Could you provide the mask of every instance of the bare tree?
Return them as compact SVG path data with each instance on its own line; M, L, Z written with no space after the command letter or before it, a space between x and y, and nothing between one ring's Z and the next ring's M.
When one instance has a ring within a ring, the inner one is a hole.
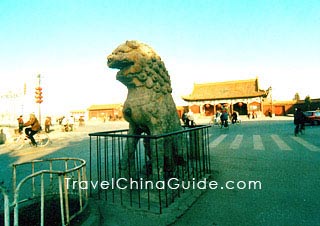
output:
M296 94L295 92L294 99L292 99L297 101L300 100L300 96L298 92Z
M309 95L305 97L305 106L307 110L311 110L311 105L312 101Z

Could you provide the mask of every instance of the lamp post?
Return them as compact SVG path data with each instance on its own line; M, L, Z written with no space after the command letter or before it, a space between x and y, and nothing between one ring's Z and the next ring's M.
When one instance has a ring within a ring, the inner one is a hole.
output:
M40 85L41 81L41 76L39 73L37 76L38 82L37 80L38 84L36 88L35 87L35 91L36 97L35 95L35 100L38 105L38 119L41 126L41 108L40 106L43 101L42 98L42 89Z
M270 117L274 116L273 115L273 111L274 113L273 108L273 97L272 92L272 88L270 85L269 90L271 102L271 116Z

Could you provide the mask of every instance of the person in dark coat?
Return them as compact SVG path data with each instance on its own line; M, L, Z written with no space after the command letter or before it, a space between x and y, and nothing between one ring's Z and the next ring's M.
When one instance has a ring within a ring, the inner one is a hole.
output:
M296 137L300 131L301 135L303 133L301 132L305 129L304 124L306 120L306 117L302 111L301 108L297 108L296 112L295 110L294 119L295 128L294 133Z
M224 127L228 127L228 120L229 116L227 111L225 108L222 112L221 117L220 115L221 123L221 129L224 125Z
M232 124L235 124L236 123L238 119L237 120L238 116L238 115L236 111L235 110L232 114Z
M19 118L17 118L18 123L18 127L19 133L22 133L24 125L24 122L23 117L21 114Z

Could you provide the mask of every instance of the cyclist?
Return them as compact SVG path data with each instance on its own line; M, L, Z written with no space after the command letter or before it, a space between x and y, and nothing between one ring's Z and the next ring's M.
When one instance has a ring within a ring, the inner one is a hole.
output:
M38 120L35 115L36 114L31 113L30 115L29 122L28 120L25 124L24 122L24 127L27 127L25 130L25 133L30 140L31 140L32 144L32 145L37 146L36 142L33 136L40 130L40 124ZM32 126L30 127L27 126Z
M221 118L221 112L219 111L217 111L214 119L214 124L219 125L219 124L221 121L220 116Z
M235 124L236 123L238 119L238 115L236 111L235 110L232 114L232 124Z

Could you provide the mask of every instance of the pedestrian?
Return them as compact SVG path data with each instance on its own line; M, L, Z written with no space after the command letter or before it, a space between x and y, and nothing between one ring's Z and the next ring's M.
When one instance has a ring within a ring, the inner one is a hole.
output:
M219 125L219 124L221 121L220 116L221 118L221 112L219 111L217 111L215 115L214 122L215 125Z
M187 114L187 112L184 112L182 115L182 120L185 126L188 126L189 122Z
M84 116L80 116L79 119L79 125L80 127L85 125L85 121ZM109 118L109 120L110 120L110 119Z
M191 110L190 108L188 114L187 112L188 126L193 127L194 125L194 115L192 111Z
M69 131L69 127L68 120L64 115L61 123L63 128L63 132L68 132Z
M23 130L24 124L23 117L21 114L18 119L17 117L18 123L18 128L19 134L21 134Z
M235 110L232 114L232 124L235 124L237 121L238 115L236 111Z
M5 144L6 140L6 135L3 131L3 129L1 129L0 132L0 145L3 144Z
M70 116L68 120L68 124L69 124L70 131L73 131L74 129L74 122L75 124L74 116Z
M30 140L31 140L32 144L32 145L36 146L37 145L33 136L41 129L40 124L34 113L31 113L30 115L29 122L28 120L25 124L24 122L24 127L27 127L25 130L25 133ZM32 126L30 127L27 126Z
M224 125L224 127L228 127L228 117L229 117L228 113L226 109L223 109L223 111L220 117L221 121L221 129Z
M51 117L47 116L45 122L45 132L48 133L50 132L50 126L52 126Z
M300 131L301 135L303 133L301 132L305 129L304 125L306 118L306 117L302 111L301 108L297 108L294 115L294 120L295 128L294 133L296 137Z
M252 119L255 119L256 116L255 111L252 111Z

